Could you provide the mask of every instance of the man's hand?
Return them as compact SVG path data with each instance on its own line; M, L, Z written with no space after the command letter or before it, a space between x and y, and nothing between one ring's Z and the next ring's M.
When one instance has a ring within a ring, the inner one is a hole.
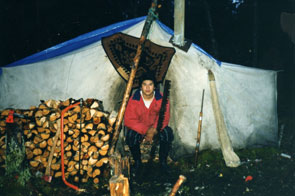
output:
M151 127L151 128L148 129L145 136L144 141L151 143L153 142L153 138L155 134L156 136L157 132L156 128Z

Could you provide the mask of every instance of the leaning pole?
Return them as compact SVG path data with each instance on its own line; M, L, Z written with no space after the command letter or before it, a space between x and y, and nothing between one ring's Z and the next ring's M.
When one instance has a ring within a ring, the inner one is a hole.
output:
M115 124L114 131L109 152L109 156L110 156L114 153L116 145L117 142L119 137L121 126L121 124L123 120L124 115L128 100L129 100L130 94L139 64L145 41L146 41L151 25L153 22L158 16L156 12L157 4L157 0L153 0L153 1L149 10L147 18L146 18L144 26L142 31L137 49L136 54L133 60L133 64L131 66L131 70L126 88L123 97L122 103L118 112L118 113Z

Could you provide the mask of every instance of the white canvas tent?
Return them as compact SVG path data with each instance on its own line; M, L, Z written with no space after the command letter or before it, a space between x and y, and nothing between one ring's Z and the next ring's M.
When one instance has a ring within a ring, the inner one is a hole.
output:
M174 131L175 139L173 151L175 156L192 153L195 148L199 114L201 105L202 90L205 89L205 95L203 112L204 116L200 149L220 149L213 112L208 76L209 68L214 73L220 106L229 137L234 148L244 148L265 145L272 145L277 143L277 93L276 84L277 72L252 68L221 62L212 57L193 43L187 53L177 48L172 60L166 76L171 82L172 89L170 97L171 107L171 116L170 125ZM94 98L102 100L106 111L116 110L122 98L126 84L116 71L110 62L101 44L101 38L119 32L125 33L137 37L141 35L145 17L135 19L117 23L81 36L67 42L58 45L2 68L2 72L0 76L0 109L11 108L26 109L33 105L38 106L40 101L49 99L64 100L71 98ZM164 46L173 47L169 40L174 32L158 21L153 23L148 39L157 44Z

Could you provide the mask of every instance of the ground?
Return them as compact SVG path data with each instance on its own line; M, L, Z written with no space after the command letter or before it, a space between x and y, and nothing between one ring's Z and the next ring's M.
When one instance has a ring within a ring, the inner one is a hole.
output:
M295 155L294 150L295 145L293 144L294 136L293 129L295 124L291 120L280 121L279 127L284 126L282 141L280 146L266 147L237 150L235 151L242 161L242 165L236 168L230 168L226 166L220 151L201 151L199 155L198 163L194 165L194 157L186 157L174 162L169 163L171 174L167 176L162 175L157 162L145 163L140 177L136 181L131 179L130 184L131 196L162 196L169 195L170 191L180 175L184 175L186 180L179 189L177 195L187 196L192 195L217 196L224 195L238 196L242 195L269 196L275 196L279 195L286 196L293 195L295 191L295 168L294 159ZM90 182L79 186L88 190L84 193L78 193L66 186L61 180L54 179L51 183L46 182L37 176L31 178L24 187L17 184L15 179L7 178L3 175L5 170L1 169L0 185L1 195L57 195L109 195L107 179L102 180L100 185L95 185ZM281 152L291 156L291 158L282 156Z

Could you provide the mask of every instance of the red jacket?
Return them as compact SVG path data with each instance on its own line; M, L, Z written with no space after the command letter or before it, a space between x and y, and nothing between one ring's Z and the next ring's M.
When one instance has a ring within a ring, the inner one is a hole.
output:
M151 127L157 128L158 119L162 101L162 94L157 90L155 91L155 95L153 100L149 108L146 107L143 101L142 97L140 93L140 90L137 90L131 98L129 99L125 114L124 122L126 127L135 131L141 134L145 135L148 129ZM168 125L170 117L170 105L169 100L167 106L166 104L166 109L165 116L161 130Z

